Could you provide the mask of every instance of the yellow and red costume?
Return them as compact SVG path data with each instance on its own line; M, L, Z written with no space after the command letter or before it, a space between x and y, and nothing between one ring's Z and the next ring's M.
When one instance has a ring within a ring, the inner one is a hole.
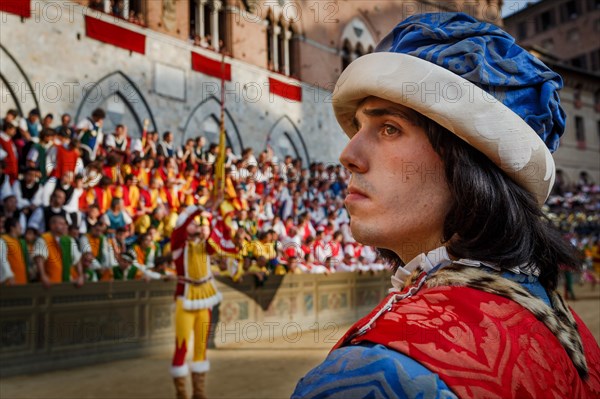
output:
M138 213L139 206L140 202L140 191L139 187L135 185L129 186L123 186L123 196L125 208L130 215L130 216L135 217Z
M198 180L193 176L185 179L185 182L182 187L178 194L179 194L179 201L181 205L185 207L190 206L195 204L195 193L197 189L198 185ZM190 191L191 189L191 193L187 193Z
M166 184L170 177L171 178L175 178L176 176L174 171L170 169L163 167L159 168L157 168L154 175L154 178L161 180L163 184Z
M167 205L170 210L177 211L180 207L179 195L175 187L163 187L160 193L160 197L163 203Z
M178 277L178 282L175 295L176 301L175 325L176 329L176 347L172 363L171 374L176 378L187 376L189 370L185 361L190 335L194 332L194 354L191 369L192 373L206 373L209 369L209 363L206 357L206 349L209 332L212 307L220 302L222 298L216 287L211 270L209 251L213 252L204 240L198 241L188 240L187 227L202 212L201 208L193 206L185 209L180 216L171 236L171 247Z
M109 209L112 198L112 194L110 190L106 187L102 187L98 185L88 188L85 194L85 201L88 206L95 203L97 204L101 214L106 213Z
M146 203L146 207L148 207L151 209L155 209L158 205L160 199L162 202L161 195L161 190L157 188L151 188L147 191L149 199L149 203Z
M110 178L112 184L117 184L121 175L121 171L118 164L113 166L105 165L107 166L103 166L103 175L109 178Z
M150 179L149 174L145 169L141 168L131 168L131 174L132 174L137 177L140 186L146 188L144 187L148 187L150 183Z

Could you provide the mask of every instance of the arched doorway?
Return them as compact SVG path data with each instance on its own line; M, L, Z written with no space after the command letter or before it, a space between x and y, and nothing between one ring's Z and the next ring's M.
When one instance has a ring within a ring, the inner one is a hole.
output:
M128 126L128 134L132 137L141 137L143 126L143 121L148 118L150 131L157 130L156 122L149 106L144 97L133 81L120 71L116 71L102 78L86 92L80 104L75 117L76 121L88 117L97 108L103 108L108 116L104 122L103 131L106 133L112 133L117 125L122 124Z
M372 52L375 46L375 42L369 29L362 19L357 17L353 19L344 27L340 41L341 45L340 51L342 70L346 68L349 64L357 58L365 54Z
M2 100L2 109L4 113L10 109L16 109L21 116L26 116L32 109L37 108L41 112L36 93L25 71L14 57L4 46L0 44L0 58L2 63L0 73L0 93Z
M305 143L301 135L299 130L288 116L282 116L273 126L270 130L267 138L267 142L272 148L275 154L281 162L285 156L289 155L293 157L302 159L302 163L306 168L310 163L310 157Z
M211 96L198 104L191 113L182 129L183 133L182 142L190 138L195 138L201 136L206 138L207 143L218 143L220 130L220 102L216 97ZM240 155L243 148L243 142L236 124L226 108L225 110L225 125L227 144L231 146L234 153Z

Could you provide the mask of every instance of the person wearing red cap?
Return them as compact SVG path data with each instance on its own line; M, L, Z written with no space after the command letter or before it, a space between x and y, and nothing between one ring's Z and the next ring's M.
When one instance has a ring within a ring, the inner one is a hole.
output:
M397 25L372 53L358 58L341 73L332 98L336 119L350 139L339 159L352 174L345 203L351 217L350 227L357 242L377 247L394 271L389 296L344 335L323 362L300 380L291 398L600 398L600 349L588 328L567 306L556 290L560 266L579 267L572 248L543 218L541 207L551 190L555 173L551 154L557 147L566 122L557 91L563 86L560 76L518 45L510 35L495 26L461 13L416 14Z

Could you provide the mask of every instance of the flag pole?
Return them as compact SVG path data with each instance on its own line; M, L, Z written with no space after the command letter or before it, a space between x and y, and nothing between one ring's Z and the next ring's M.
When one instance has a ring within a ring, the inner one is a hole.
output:
M220 119L219 152L216 160L214 173L215 177L215 183L213 189L216 198L224 194L225 182L225 144L226 140L225 129L225 64L224 59L226 55L222 54L221 63L221 95L220 104L221 108Z

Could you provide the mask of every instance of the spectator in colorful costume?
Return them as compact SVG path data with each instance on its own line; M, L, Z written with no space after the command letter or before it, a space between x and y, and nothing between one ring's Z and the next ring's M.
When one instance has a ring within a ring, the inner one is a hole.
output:
M49 231L41 235L36 241L33 258L39 274L41 282L46 288L53 284L72 281L79 286L83 285L84 279L81 263L81 254L74 239L67 235L68 231L68 225L66 219L63 215L58 214L50 217L48 224Z
M196 206L192 206L187 208L181 213L171 236L171 247L178 278L176 293L175 329L176 333L176 346L171 368L171 372L176 390L177 398L186 398L186 379L191 367L193 388L193 399L199 399L206 398L205 387L205 380L209 367L209 362L206 357L206 352L211 316L211 309L221 301L222 296L216 287L211 270L209 253L212 248L206 243L210 233L209 221L206 217L211 216ZM186 355L192 331L194 335L194 356L190 368L186 363Z

